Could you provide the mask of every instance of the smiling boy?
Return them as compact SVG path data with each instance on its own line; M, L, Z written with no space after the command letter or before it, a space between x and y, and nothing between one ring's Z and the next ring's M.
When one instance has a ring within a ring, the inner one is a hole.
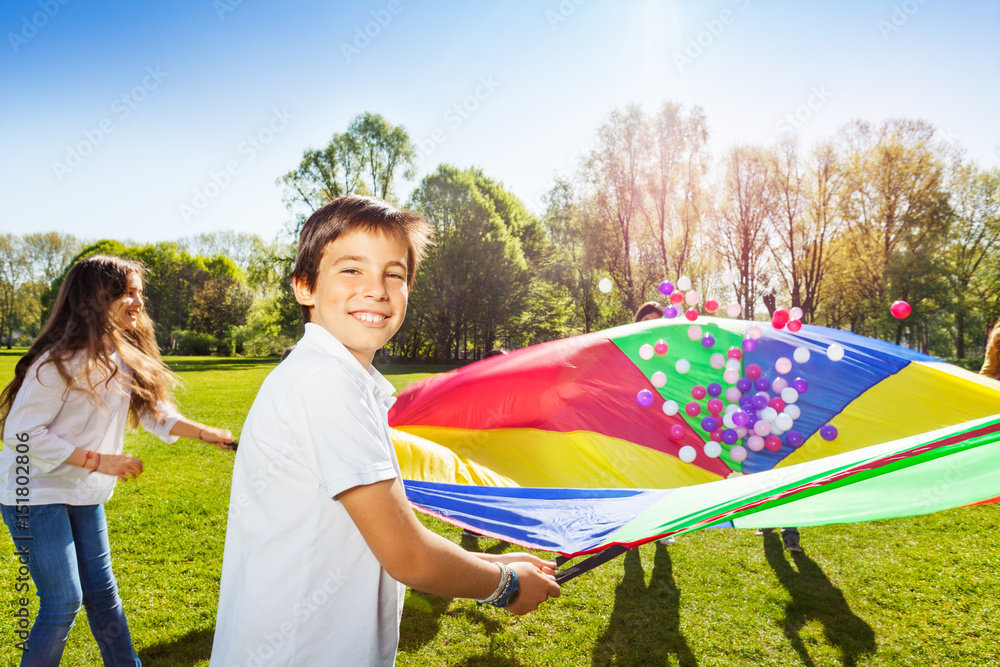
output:
M302 229L292 282L307 328L292 353L264 381L248 416L234 470L212 665L390 665L394 662L406 585L441 596L480 598L521 615L560 593L550 564L528 554L472 554L421 526L407 502L387 420L394 388L371 366L374 355L396 333L404 319L407 299L430 229L422 217L371 197L341 197L314 213Z

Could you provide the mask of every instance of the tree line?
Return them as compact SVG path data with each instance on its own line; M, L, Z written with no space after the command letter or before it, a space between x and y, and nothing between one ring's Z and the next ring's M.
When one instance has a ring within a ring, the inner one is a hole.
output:
M6 344L31 340L65 272L77 258L103 251L139 259L149 267L148 303L163 350L185 353L275 354L301 335L300 315L289 284L298 230L311 213L338 195L370 193L424 214L436 233L412 293L406 321L386 352L405 359L476 359L496 347L514 348L625 323L642 301L660 298L659 282L687 274L704 297L739 304L745 317L765 318L778 307L802 307L805 321L890 340L943 357L960 359L981 355L983 339L1000 310L1000 169L982 170L925 121L896 119L875 124L860 120L845 125L832 136L805 149L790 135L767 145L737 144L713 156L707 117L700 108L667 103L651 113L633 105L609 113L571 174L559 176L543 199L545 210L536 216L498 180L477 168L441 164L418 183L404 203L397 198L398 180L412 178L417 152L405 129L372 112L361 114L324 146L305 150L299 165L277 179L294 221L271 241L241 232L221 232L154 244L101 241L91 244L60 233L0 236L0 324ZM895 300L909 301L913 312L905 321L891 317L888 305ZM737 277L732 286L721 283L725 268ZM615 287L609 294L596 288L603 277Z

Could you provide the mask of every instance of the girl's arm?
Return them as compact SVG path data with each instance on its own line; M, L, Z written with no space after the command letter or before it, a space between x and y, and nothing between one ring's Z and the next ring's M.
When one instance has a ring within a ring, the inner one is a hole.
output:
M108 454L100 454L77 447L63 462L80 467L92 472L113 475L124 481L137 477L143 470L142 460L127 454L116 455Z
M179 417L170 430L170 435L193 439L216 445L221 450L227 451L231 449L230 445L235 441L229 430L216 428L195 422L183 417Z

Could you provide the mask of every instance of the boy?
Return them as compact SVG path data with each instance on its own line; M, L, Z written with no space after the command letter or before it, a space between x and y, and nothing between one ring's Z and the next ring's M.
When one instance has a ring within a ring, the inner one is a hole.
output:
M248 415L234 470L212 665L393 665L406 585L441 596L481 598L521 615L560 593L551 564L528 554L472 554L421 526L406 500L387 421L393 388L371 365L374 354L393 336L404 319L408 293L431 229L421 217L370 197L349 196L335 200L312 215L302 229L292 283L306 323L306 332L291 354L265 380Z

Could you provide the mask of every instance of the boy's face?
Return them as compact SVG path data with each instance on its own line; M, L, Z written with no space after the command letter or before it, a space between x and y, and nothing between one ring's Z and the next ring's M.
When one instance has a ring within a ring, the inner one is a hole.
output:
M304 281L294 280L295 297L300 304L310 307L310 320L327 330L343 344L366 369L370 365L375 353L389 341L402 324L405 315L408 293L406 281L408 248L405 243L382 235L355 231L339 238L325 247L314 287L310 290Z

